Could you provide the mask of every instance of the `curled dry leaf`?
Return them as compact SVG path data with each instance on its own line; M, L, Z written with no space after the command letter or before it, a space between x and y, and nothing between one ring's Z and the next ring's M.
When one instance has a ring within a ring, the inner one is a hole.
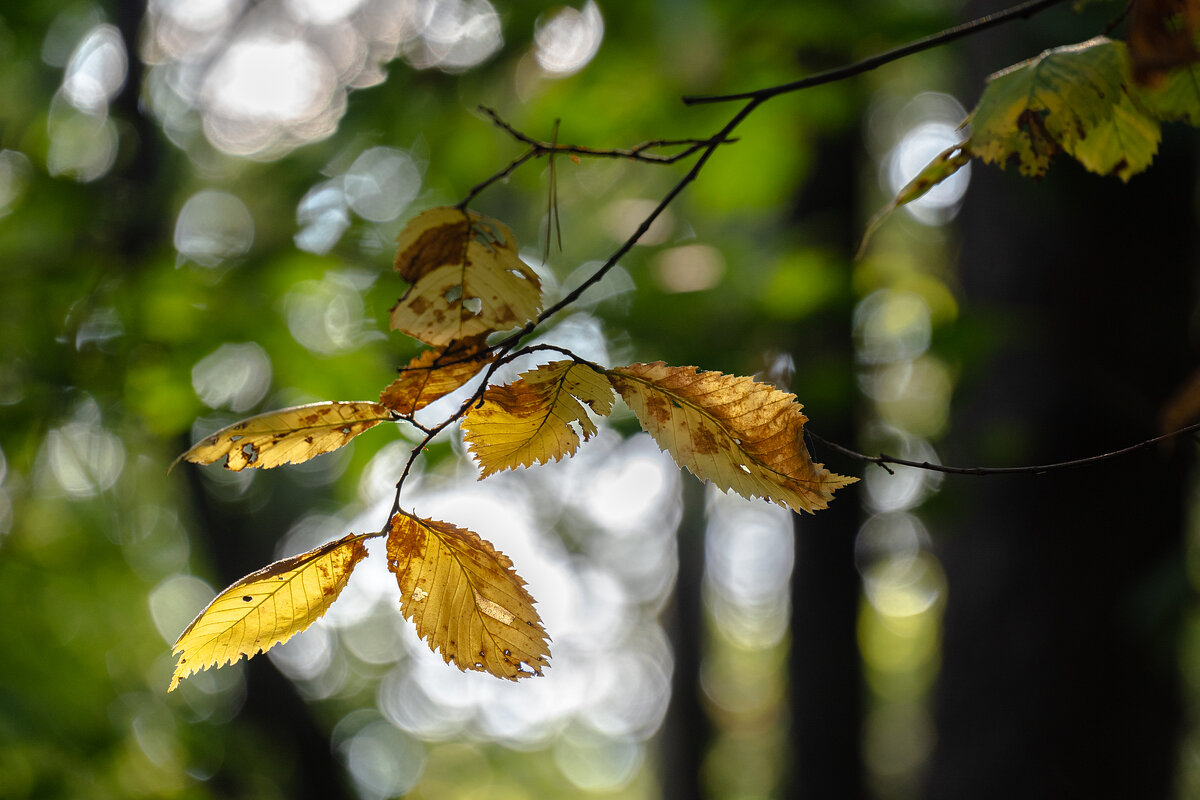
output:
M463 421L464 439L480 465L482 478L499 471L557 460L576 452L580 439L573 425L578 425L585 441L597 433L597 429L584 408L585 404L602 417L611 413L614 400L613 391L605 377L589 367L569 360L563 360L540 366L523 374L511 385L489 387L482 396L482 402L468 411Z
M970 155L961 144L956 144L942 152L928 164L907 184L903 187L889 204L876 213L868 223L856 257L861 259L873 234L891 212L918 199L935 187L952 176L969 162Z
M328 543L303 554L281 560L239 580L219 594L180 635L171 652L179 656L168 690L173 691L182 679L203 669L232 662L243 656L251 657L289 639L305 629L324 614L346 585L354 568L367 554L362 535L349 535L340 540Z
M289 463L300 463L343 446L356 436L382 422L392 419L392 413L382 405L365 401L349 402L323 402L277 410L255 416L229 426L205 438L176 459L171 468L181 460L202 464L210 464L227 455L226 468L235 472L245 468L269 468Z
M521 261L511 230L498 221L454 207L432 208L413 219L399 235L395 270L412 285L391 310L391 327L435 347L521 325L537 316L541 303L541 284L533 270Z
M495 355L487 351L485 337L479 336L460 342L453 342L447 348L427 350L401 369L399 377L383 390L380 396L380 403L403 416L408 416L464 385L485 366L495 360Z
M473 532L443 522L421 519L400 512L391 519L387 542L388 563L400 586L402 614L415 623L418 634L436 651L463 670L487 671L495 676L511 680L540 674L549 657L546 635L523 580L513 571L511 560Z
M612 369L608 374L611 382L637 416L642 426L681 466L718 487L748 497L761 497L793 510L813 511L826 508L835 490L855 482L856 478L837 475L811 460L803 440L803 425L807 421L793 395L749 379L715 372L700 372L694 367L671 367L659 362Z

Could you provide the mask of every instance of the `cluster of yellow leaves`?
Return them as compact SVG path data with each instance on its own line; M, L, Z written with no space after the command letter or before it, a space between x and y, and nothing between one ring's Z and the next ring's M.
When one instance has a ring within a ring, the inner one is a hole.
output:
M513 571L511 560L473 532L397 512L387 530L388 567L395 573L402 595L401 612L415 623L419 635L460 669L483 670L511 680L541 673L549 658L546 634L522 579ZM307 628L323 615L347 584L355 567L368 554L363 540L378 534L352 535L280 561L239 580L219 594L182 633L172 650L179 657L167 691L173 691L182 679L205 668L222 665L266 651Z
M604 370L572 361L557 361L522 374L514 384L487 388L479 406L468 411L463 423L467 444L481 466L481 478L502 470L556 460L574 453L580 441L572 426L577 423L585 440L597 432L583 405L602 416L612 412L615 388L638 418L642 426L678 464L725 491L733 491L745 497L760 497L791 509L811 512L826 508L835 490L857 480L833 474L811 460L803 439L804 416L794 396L748 378L700 371L695 367L672 367L659 362Z
M462 416L465 439L484 477L504 470L553 461L571 455L599 430L590 415L609 416L619 392L649 434L683 467L723 489L811 512L826 507L835 490L856 480L833 474L811 460L803 440L804 415L794 396L745 378L658 363L606 369L579 360L560 360L526 371L512 384L487 387ZM399 511L379 533L352 535L271 565L236 582L217 596L180 636L172 651L179 656L169 689L197 671L268 650L318 620L345 587L355 566L367 555L365 539L387 536L387 562L401 590L401 610L430 648L461 669L485 671L507 680L541 674L549 659L548 638L530 596L508 557L474 532ZM391 326L431 346L400 369L400 376L382 391L378 402L325 402L265 413L224 428L193 446L179 458L206 465L224 457L229 470L296 464L343 446L355 436L384 421L406 418L466 384L497 358L485 340L489 334L529 323L541 308L540 284L534 272L520 261L511 232L499 222L456 208L435 208L416 217L400 236L395 269L412 284L391 312Z

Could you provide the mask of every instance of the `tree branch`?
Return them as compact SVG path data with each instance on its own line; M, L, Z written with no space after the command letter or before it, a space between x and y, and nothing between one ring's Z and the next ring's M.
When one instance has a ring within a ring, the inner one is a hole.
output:
M921 462L896 457L881 453L876 456L870 456L825 439L810 431L805 434L815 441L852 459L878 465L890 473L889 465L896 465L949 474L981 476L1022 474L1038 475L1088 466L1119 458L1185 434L1200 431L1200 422L1186 427L1142 441L1124 448L1094 456L1041 465L1002 467L959 467L936 464L926 461Z
M463 208L484 189L509 175L526 162L541 155L564 153L577 156L623 158L649 163L670 164L699 152L691 168L667 193L636 229L584 282L517 331L491 347L499 356L487 368L478 389L450 416L431 428L421 428L426 434L413 451L399 479L389 519L399 510L400 491L417 457L440 431L462 418L472 405L479 404L492 376L501 365L536 349L555 349L579 361L572 353L546 344L514 351L514 347L546 320L578 300L586 290L601 280L636 244L667 207L696 178L719 146L734 140L729 136L757 107L773 97L817 85L842 80L921 51L943 44L1016 18L1025 18L1066 0L1028 0L1003 11L990 14L851 65L785 84L734 95L684 97L686 105L743 100L746 104L730 118L719 131L707 139L652 140L628 149L601 149L539 141L514 128L491 109L480 105L479 111L528 149L497 173L473 187L458 207ZM1000 468L958 468L900 459L882 454L873 458L831 442L824 443L845 455L887 468L889 463L943 472L976 475L1043 472L1105 460L1136 450L1168 437L1160 437L1120 451L1088 459L1038 467ZM678 154L663 155L646 151L669 146L684 147ZM1200 429L1200 424L1179 433Z
M635 245L672 201L695 179L718 147L729 140L729 134L767 98L755 98L750 101L713 136L703 141L700 155L689 171L672 188L642 222L634 233L586 280L556 303L541 313L534 324L536 326L565 307L573 303L590 287L599 281ZM524 336L531 328L527 326L518 336Z
M745 92L719 95L684 96L683 103L690 105L768 98L846 79L875 69L880 66L941 45L1017 18L1027 18L1045 9L1065 2L1065 0L1028 0L1008 9L981 17L851 64L787 83Z
M687 157L710 144L710 139L663 139L647 141L630 148L611 148L605 149L537 140L516 129L508 123L494 110L485 106L479 106L478 110L490 118L495 125L503 130L519 142L529 145L539 155L550 153L562 153L582 156L625 159L655 164L672 164ZM686 147L680 152L668 155L652 153L647 151L666 147Z
M474 198L491 185L506 178L527 161L549 154L565 154L575 156L624 159L659 165L668 165L678 162L711 145L711 139L664 139L647 141L630 148L605 149L537 140L518 130L499 116L495 110L479 105L478 110L485 115L499 128L521 143L527 145L528 149L503 168L471 188L466 196L456 207L464 210ZM671 154L660 154L647 151L668 147L684 147L681 151ZM731 143L737 139L725 139Z

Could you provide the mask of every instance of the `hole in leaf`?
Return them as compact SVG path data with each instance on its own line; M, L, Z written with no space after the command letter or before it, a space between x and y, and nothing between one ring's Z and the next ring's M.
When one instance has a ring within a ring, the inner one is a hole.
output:
M483 304L481 299L477 297L470 297L463 300L462 307L472 314L477 314L481 313Z
M242 454L246 457L249 463L253 463L257 461L258 457L258 453L256 447L251 443L248 442L242 446L241 450Z
M745 473L750 475L750 469L744 465L739 463L738 467Z
M514 268L509 268L507 271L518 278L524 280L528 280L527 276L519 270Z
M453 303L462 297L462 285L456 285L447 290L443 295L444 299L449 303Z

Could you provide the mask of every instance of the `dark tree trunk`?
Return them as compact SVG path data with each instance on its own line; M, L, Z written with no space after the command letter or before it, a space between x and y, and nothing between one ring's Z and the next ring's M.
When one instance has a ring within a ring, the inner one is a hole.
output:
M936 537L948 579L942 669L936 704L938 742L928 782L928 798L1167 798L1172 785L1181 715L1177 668L1177 614L1187 592L1182 562L1184 477L1180 446L1150 451L1095 467L1046 475L953 479L944 490L951 512L938 521ZM961 382L947 460L973 464L1044 463L1103 452L1153 436L1161 405L1189 371L1188 318L1193 308L1195 256L1194 162L1190 147L1169 135L1153 168L1128 183L1090 175L1061 155L1041 183L977 166L962 217L964 316L986 324L987 353ZM977 75L1004 64L985 56Z
M855 800L863 796L861 749L862 705L862 673L856 633L861 584L854 562L854 541L860 519L857 491L853 488L840 491L828 508L813 515L794 515L795 563L791 584L792 616L789 670L792 755L785 796L807 800ZM806 242L823 243L841 254L846 261L844 305L807 321L793 336L797 370L794 386L821 436L837 442L853 442L854 377L850 316L850 264L855 244L857 169L862 160L857 130L841 131L817 144L816 162L819 166L798 202L793 216L807 228ZM821 462L825 456L817 449L813 458Z
M705 486L688 474L681 474L683 514L677 534L678 574L671 604L664 616L670 638L674 660L670 702L661 735L662 790L664 800L691 800L702 797L701 767L711 736L711 723L702 705L700 676L703 657L705 620L702 596L705 543Z
M246 700L237 720L250 728L256 741L269 743L272 766L282 774L260 775L290 797L329 800L353 797L345 772L334 758L329 735L287 677L280 673L264 654L246 664ZM186 470L191 499L203 536L205 550L212 559L222 585L227 585L273 561L272 539L287 528L287 513L280 509L295 508L296 498L290 503L275 495L265 508L252 513L241 504L225 504L211 496L196 466ZM213 776L213 784L237 796L253 790L254 780L247 784L247 774L236 768ZM263 529L273 532L272 536L263 535Z

